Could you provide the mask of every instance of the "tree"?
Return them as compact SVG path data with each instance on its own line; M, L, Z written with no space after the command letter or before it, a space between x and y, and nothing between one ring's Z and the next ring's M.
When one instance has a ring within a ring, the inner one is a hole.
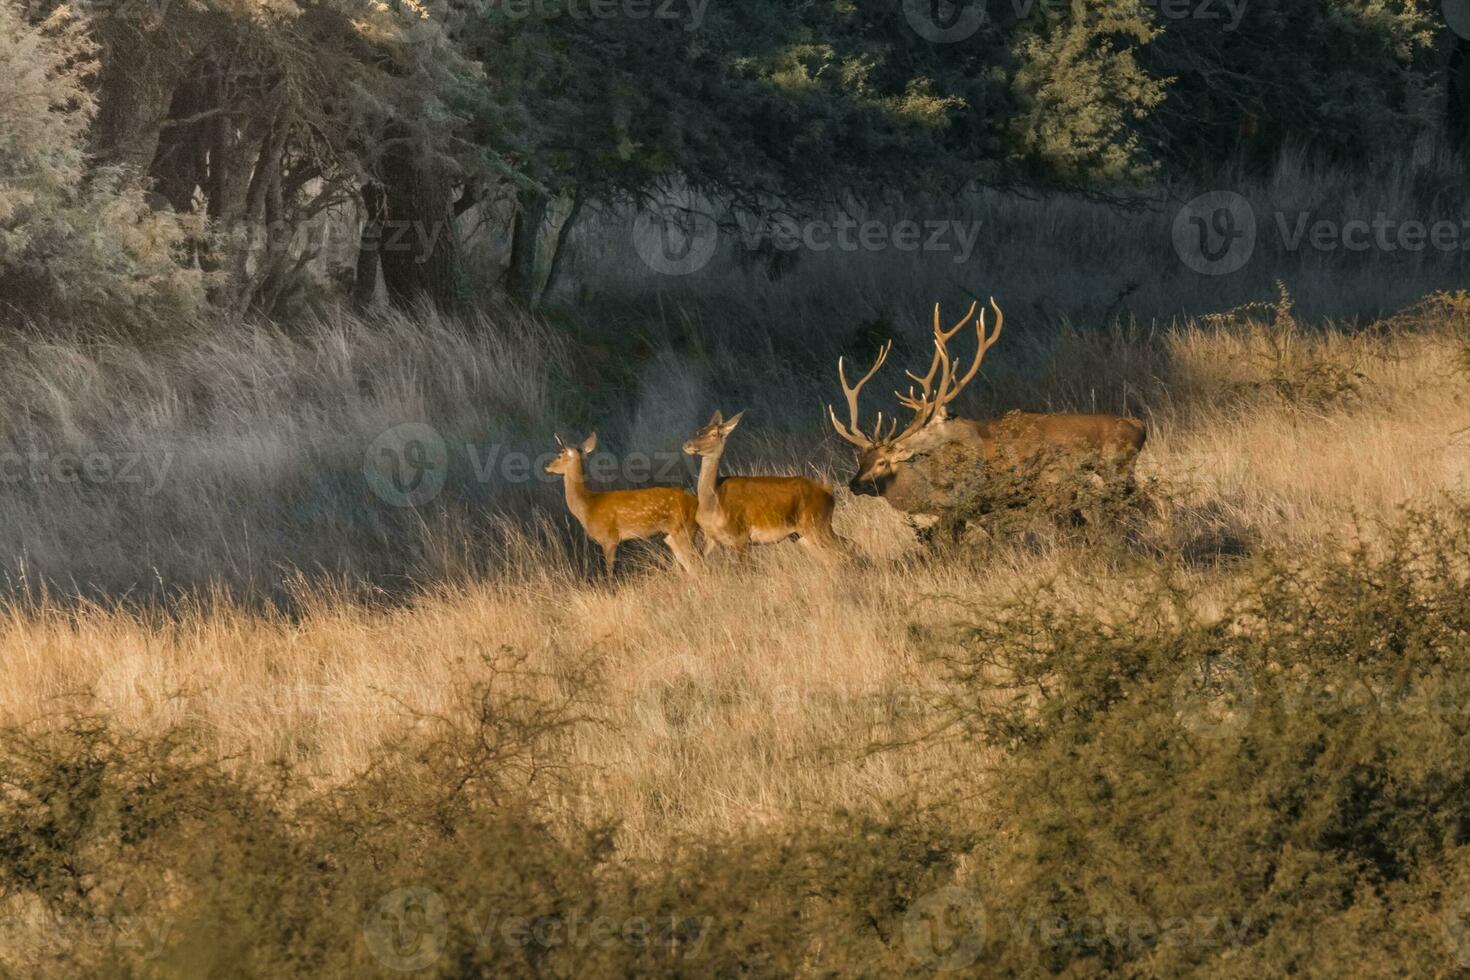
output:
M1103 0L1079 0L1061 24L1036 15L987 19L962 43L938 44L915 28L899 5L877 0L837 0L792 6L770 1L708 6L698 26L668 18L584 18L556 9L547 17L511 19L501 10L498 22L521 126L505 154L519 163L528 182L520 188L510 276L511 291L534 301L537 253L559 251L537 240L555 227L543 219L555 200L647 203L674 184L709 195L760 222L786 213L905 193L948 195L970 184L1092 187L1148 173L1134 124L1162 99L1163 84L1140 68L1133 51L1154 36L1146 15Z
M1141 53L1141 64L1154 75L1173 78L1166 100L1144 128L1147 144L1174 172L1207 168L1241 150L1257 170L1266 167L1288 144L1310 148L1330 159L1361 166L1378 148L1398 148L1440 123L1435 79L1439 60L1431 55L1439 25L1431 6L1409 0L1251 0L1234 25L1222 10L1222 19L1183 18L1166 21L1158 38Z
M13 302L71 306L161 304L188 307L202 298L203 277L176 262L176 252L197 224L177 215L156 213L150 206L141 187L117 166L88 171L87 138L98 107L89 85L97 70L96 47L88 36L86 21L61 8L32 23L12 0L0 4L0 61L7 69L0 77L0 294Z

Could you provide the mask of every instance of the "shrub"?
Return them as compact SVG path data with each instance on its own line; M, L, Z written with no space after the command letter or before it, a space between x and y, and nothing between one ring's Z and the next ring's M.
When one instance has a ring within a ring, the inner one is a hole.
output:
M422 718L365 773L327 788L284 764L257 771L218 757L187 727L145 737L84 714L0 733L0 889L10 931L0 949L3 966L33 976L356 976L414 971L430 976L930 976L936 969L1013 975L1116 972L1127 975L1442 974L1470 958L1470 737L1470 506L1414 513L1319 555L1259 555L1227 596L1207 595L1169 566L1135 563L1095 596L1047 588L976 610L973 619L917 637L949 677L936 732L994 749L987 772L934 771L928 807L893 802L866 815L816 813L700 839L678 835L653 858L624 852L616 826L578 820L575 794L596 790L563 741L578 726L614 724L600 708L601 677L573 662L535 676L509 651L446 719Z
M1360 971L1438 973L1452 963L1466 935L1445 885L1470 873L1470 620L1470 510L1461 505L1445 513L1417 512L1386 528L1367 528L1329 554L1306 557L1263 555L1232 597L1209 601L1172 573L1112 578L1105 592L1085 597L1045 589L978 614L954 631L927 636L953 684L948 709L963 734L999 750L1001 761L986 786L1001 844L987 848L975 888L985 898L988 961L1007 973L1100 970L1152 975Z
M134 176L110 168L87 173L85 152L88 127L97 109L87 82L95 70L94 47L88 37L86 21L63 7L35 26L26 21L23 6L8 0L0 5L0 62L7 67L0 79L0 292L21 303L91 307L101 304L123 309L141 303L189 308L202 298L204 279L197 269L187 269L175 259L188 237L202 233L202 225L191 217L152 210Z
M915 967L898 940L907 904L949 879L968 842L928 814L901 808L879 818L837 814L828 821L682 842L660 861L632 860L619 853L616 828L552 818L551 805L568 784L545 777L559 731L592 721L583 713L586 678L571 671L540 696L509 694L490 684L470 692L469 724L439 724L397 746L370 772L337 788L314 789L307 774L283 768L246 778L184 730L152 738L120 732L101 719L79 715L45 731L0 731L0 885L12 916L0 963L35 975L356 977L412 970L428 976L792 975L818 964L841 975L894 975Z

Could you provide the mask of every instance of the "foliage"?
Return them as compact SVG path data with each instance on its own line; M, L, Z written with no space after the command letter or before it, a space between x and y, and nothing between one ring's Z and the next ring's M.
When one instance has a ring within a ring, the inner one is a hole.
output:
M1002 972L1120 971L1164 976L1196 971L1242 976L1286 970L1440 973L1465 939L1449 883L1470 873L1470 747L1470 600L1470 509L1408 513L1388 527L1367 527L1317 556L1266 555L1224 602L1206 600L1180 576L1144 567L1136 578L1109 579L1107 606L1047 589L981 610L954 630L929 635L937 658L950 669L954 732L996 748L1001 760L987 784L1003 845L989 850L976 884L994 928L987 954Z
M1407 515L1322 554L1260 557L1221 602L1210 602L1166 564L1147 563L1109 581L1111 608L1075 592L1044 589L990 602L949 627L918 629L920 647L950 675L934 706L950 722L928 738L964 739L991 749L987 772L934 772L933 807L899 803L867 816L836 812L674 843L654 861L624 853L617 826L579 823L565 804L585 778L562 741L581 728L617 724L602 708L605 677L575 659L552 675L532 674L512 651L490 654L491 679L466 688L452 717L420 719L364 773L330 787L283 763L263 766L218 758L202 732L184 726L145 736L95 716L65 712L28 727L0 729L0 891L13 917L5 955L35 975L360 975L369 970L423 969L426 975L930 975L937 966L1012 974L1102 972L1252 976L1284 970L1440 973L1467 949L1462 890L1470 878L1470 664L1470 509L1456 505Z
M0 59L7 67L0 81L0 291L12 302L80 308L127 308L140 303L187 308L202 299L203 276L178 261L187 236L200 230L200 223L178 215L153 212L137 184L114 170L89 171L86 158L88 130L98 108L89 83L97 67L84 21L63 8L33 26L13 1L0 5Z
M361 976L366 971L420 969L437 976L694 975L798 973L813 958L844 974L901 971L912 964L893 946L907 902L948 877L967 842L923 813L896 811L882 819L837 815L831 825L686 843L667 863L620 859L616 827L555 824L547 811L561 784L529 777L564 728L587 723L576 703L590 694L586 678L571 673L538 698L511 697L488 685L465 693L476 709L466 727L431 724L429 734L408 739L364 777L334 789L312 792L307 775L280 766L257 780L242 778L186 729L151 738L117 731L103 719L77 715L52 728L0 731L0 777L8 789L0 808L0 889L11 904L31 899L40 943L29 951L14 928L7 963L23 962L38 975L269 976ZM44 938L85 922L84 941L45 944Z
M1152 76L1172 78L1167 100L1144 128L1149 146L1173 168L1209 172L1221 159L1238 153L1255 166L1267 165L1281 149L1297 145L1334 160L1362 163L1379 154L1396 154L1419 135L1436 131L1442 111L1442 21L1436 5L1399 0L1253 0L1241 5L1189 5L1186 15L1169 17L1155 41L1142 51L1141 64Z

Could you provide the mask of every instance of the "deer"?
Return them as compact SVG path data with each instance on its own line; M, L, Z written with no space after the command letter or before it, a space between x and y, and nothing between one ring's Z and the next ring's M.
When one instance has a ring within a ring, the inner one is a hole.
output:
M870 370L854 385L848 383L843 357L838 360L838 375L848 405L849 423L842 425L830 403L827 411L836 434L859 449L858 468L848 487L854 495L881 496L894 508L911 515L937 517L957 506L987 478L1055 478L1086 463L1099 463L1104 477L1131 485L1133 466L1146 441L1147 427L1137 419L1105 414L1059 414L1012 411L997 419L973 420L949 416L948 407L977 375L984 358L1000 337L1005 317L992 296L988 302L996 317L993 331L987 331L983 308L977 318L978 299L953 327L943 328L938 303L934 306L933 353L928 371L922 376L905 371L912 383L906 394L895 391L898 401L914 415L900 433L894 418L885 433L882 412L870 436L860 426L859 397L863 388L885 364L893 346L891 340L881 347ZM974 317L978 335L976 356L961 374L947 345Z
M597 438L595 431L578 446L566 445L557 434L558 453L545 465L546 472L563 476L566 504L587 535L600 546L604 558L606 578L612 578L619 544L624 541L649 539L661 535L673 556L686 573L695 574L699 571L699 558L694 544L697 508L696 498L681 488L661 487L595 492L587 487L584 470L584 458L596 450Z
M684 453L701 457L697 488L697 522L704 536L704 553L707 557L716 547L727 547L742 555L750 544L768 544L796 538L825 561L830 561L847 550L831 527L836 498L830 486L804 477L760 476L718 478L718 470L727 439L743 417L744 410L725 420L717 409L707 424L698 430L683 446Z

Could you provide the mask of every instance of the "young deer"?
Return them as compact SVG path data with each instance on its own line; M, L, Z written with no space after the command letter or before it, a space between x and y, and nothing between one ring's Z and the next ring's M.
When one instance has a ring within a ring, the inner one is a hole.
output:
M662 534L672 554L687 573L696 573L699 561L694 545L697 504L695 497L682 489L670 487L652 487L643 489L597 492L587 489L584 473L584 457L596 449L596 436L593 432L579 447L566 445L557 437L560 452L545 466L546 472L564 475L566 504L590 538L600 544L605 560L605 573L609 578L613 573L618 545L622 541L647 539Z
M814 548L824 560L830 560L845 550L830 526L835 502L831 488L807 478L770 476L718 478L719 463L727 438L743 416L743 411L725 421L717 410L709 422L682 446L685 453L702 457L698 481L698 523L705 536L705 555L719 544L742 553L749 544L771 544L797 536L803 545Z

